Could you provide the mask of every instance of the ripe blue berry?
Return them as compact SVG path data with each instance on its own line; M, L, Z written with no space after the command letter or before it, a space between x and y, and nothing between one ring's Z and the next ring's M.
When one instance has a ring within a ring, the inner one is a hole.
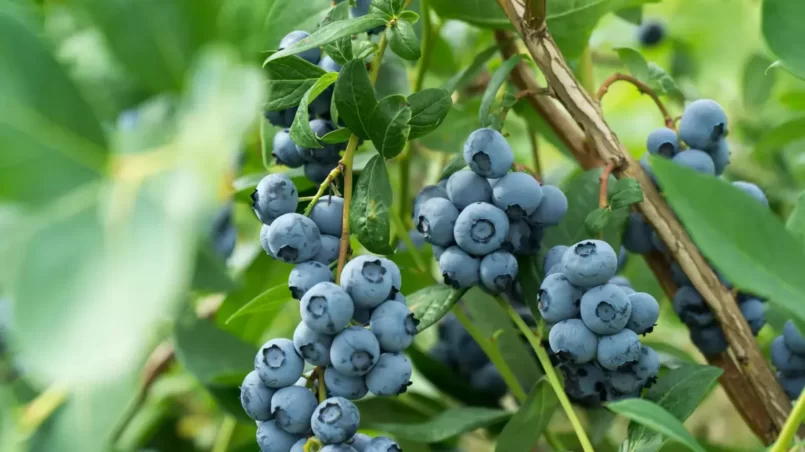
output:
M491 202L492 196L492 188L487 180L483 177L471 171L463 170L455 173L449 177L446 190L450 200L458 210L462 210L471 204L478 202Z
M609 383L612 388L622 393L626 393L642 389L643 383L635 374L632 366L628 366L624 369L619 371L614 371L609 374Z
M757 335L760 330L765 324L765 311L763 302L756 298L748 298L743 300L739 303L739 307L744 317L748 323L754 335Z
M314 161L312 162L306 162L303 169L306 177L311 181L315 183L320 184L324 182L332 171L338 165L337 161L333 162L318 162Z
M367 308L374 308L386 301L393 288L393 276L384 265L383 261L378 257L370 255L362 255L354 258L347 263L342 272L341 285L351 297L356 307Z
M375 366L380 355L380 346L374 334L368 330L362 327L352 326L339 333L334 339L331 348L331 362L336 371L344 375L351 376L360 376L365 375Z
M283 37L279 46L279 50L283 50L295 44L304 39L308 38L310 34L304 31L292 31ZM306 50L298 54L298 56L315 65L320 61L321 55L321 49L317 48Z
M370 443L373 438L365 434L360 433L356 433L347 443L353 447L356 451L360 452L364 452Z
M688 149L674 156L673 160L676 164L690 168L699 173L707 175L715 175L715 168L713 160L706 152L695 149Z
M271 251L268 240L269 235L270 227L269 225L263 224L260 231L260 240L261 246L266 253L268 255L275 259L277 258L275 254Z
M289 433L280 428L274 420L258 423L257 434L256 433L257 442L261 452L277 452L290 451L296 442L302 439L302 435Z
M506 384L496 367L490 362L470 375L470 384L475 389L491 395L497 398L503 397L506 393L508 389Z
M255 368L264 384L271 388L280 388L292 385L301 377L304 366L304 362L301 356L297 353L291 340L282 338L276 338L265 343L260 349L255 358Z
M538 304L539 310L546 322L553 323L576 317L580 314L580 302L582 295L582 290L576 286L572 285L563 273L555 273L548 276L543 280L538 293Z
M743 181L736 181L731 184L740 189L752 197L765 206L769 205L768 199L762 190L756 185L752 183Z
M669 159L674 157L677 153L679 149L679 140L675 130L664 127L656 129L650 133L647 139L647 148L649 153L653 155L658 155Z
M658 22L650 21L641 24L637 31L638 39L641 45L648 47L656 46L658 44L662 41L666 33L663 24Z
M380 257L381 264L386 270L388 275L390 275L392 283L392 289L389 294L388 298L390 299L400 292L402 283L402 277L401 272L399 268L395 262L386 258Z
M500 293L509 289L516 280L518 272L518 264L516 259L512 254L505 251L496 251L489 254L482 259L480 265L480 279L485 289L493 293Z
M725 170L730 163L731 153L726 139L721 139L716 146L715 150L711 154L714 164L715 169L715 173L717 176L723 174Z
M701 99L693 102L686 107L679 124L679 132L682 139L688 146L699 149L711 149L726 135L728 131L726 114L720 105L715 101L708 99Z
M447 199L441 198L434 198L425 202L420 205L415 219L417 231L420 232L427 242L439 246L449 246L454 242L453 231L459 212L452 202Z
M500 178L506 175L511 168L514 162L514 158L512 149L507 141L499 131L489 128L483 128L472 132L465 143L463 153L465 161L472 171L486 178Z
M358 409L353 403L346 399L339 397L333 397L327 399L318 405L313 414L311 422L313 432L324 444L333 444L342 443L353 437L359 427L360 415Z
M341 66L334 60L328 55L324 55L321 60L318 64L318 66L324 69L329 72L340 72Z
M304 160L296 150L296 145L291 139L289 133L289 129L283 129L276 133L273 140L272 155L275 159L277 164L284 165L293 168L298 168L304 164Z
M623 238L623 246L631 252L639 254L645 254L650 253L653 249L651 238L652 229L641 214L637 212L632 212L629 216L626 226Z
M659 373L660 363L658 354L650 347L643 345L641 348L640 357L637 363L633 365L634 374L644 383L653 384Z
M368 446L364 452L402 452L402 449L399 444L394 441L390 438L382 436L381 437L377 437L371 440Z
M600 240L586 240L576 244L566 251L562 259L565 274L570 282L582 288L587 288L603 284L615 275L618 265L618 259L616 253L608 243Z
M628 295L628 298L632 306L631 315L626 325L626 327L638 334L645 334L651 332L659 317L659 305L656 299L648 293L636 292Z
M310 217L317 226L322 234L340 237L342 232L342 222L344 199L337 196L326 196L319 199L311 210Z
M321 282L312 287L301 299L300 310L302 321L312 330L318 333L333 335L342 331L349 323L354 313L354 305L352 300L345 290L331 282Z
M509 231L501 249L505 251L519 255L533 255L538 252L543 233L541 226L532 226L525 220L519 220L515 221L510 221Z
M628 297L619 287L611 284L604 284L590 289L582 296L580 307L581 317L587 327L592 331L600 335L610 335L621 331L626 325L631 315L632 307Z
M313 257L314 261L328 265L333 262L338 258L340 247L340 237L323 234L321 236L321 244L319 252Z
M542 199L537 208L533 213L528 216L528 221L534 224L545 226L554 226L559 224L566 214L568 209L568 202L565 194L558 187L550 185L542 185Z
M797 399L805 388L805 375L799 376L787 376L781 373L777 373L777 378L784 390L787 396L792 400Z
M641 345L637 334L628 329L624 329L615 334L601 337L598 342L597 355L598 363L603 367L609 370L617 370L624 365L638 361L641 355Z
M413 213L413 217L415 221L419 216L419 210L424 203L432 199L437 198L449 199L446 188L439 185L429 185L422 188L415 198L414 200Z
M453 231L456 243L465 251L475 256L483 256L497 250L503 243L509 231L509 221L504 212L491 204L479 202L468 206L459 214Z
M333 337L329 335L317 333L309 328L304 322L300 322L297 326L294 332L293 339L294 346L297 352L309 363L316 366L327 366L330 362L330 348L332 343Z
M267 236L267 243L272 254L286 263L299 263L311 260L321 249L321 236L317 226L307 217L294 213L288 213L279 217L271 223Z
M318 403L313 393L308 389L302 386L288 386L277 391L274 395L271 402L272 412L277 425L284 430L289 433L303 434L310 430L311 417Z
M616 275L610 279L607 283L612 284L618 286L622 290L625 288L631 288L632 286L630 281L627 277L620 275Z
M439 269L446 284L456 289L468 288L478 283L480 279L480 260L471 256L463 250L455 245L443 251L439 259Z
M371 314L370 323L370 331L374 334L377 339L381 349L385 352L398 352L403 350L410 346L417 331L417 326L419 322L414 318L414 314L410 311L406 305L395 301L386 301L375 309Z
M693 329L697 327L703 327L712 324L714 320L713 315L705 303L703 298L696 289L690 286L683 286L674 294L673 301L674 310L678 317L688 326Z
M296 188L291 180L286 176L282 174L270 174L262 179L258 184L251 196L253 209L258 218L265 224L271 224L273 220L281 216L295 211L298 204L298 194Z
M568 319L556 323L551 329L549 333L549 344L553 352L562 358L577 363L583 363L591 361L596 355L599 340L597 335L587 328L583 321L579 319Z
M344 444L329 444L322 447L318 452L357 452L355 448L347 444L343 443Z
M295 443L294 444L290 450L290 452L304 452L304 447L309 439L303 437L303 438L300 439Z
M728 344L722 330L718 324L711 324L706 326L697 328L691 326L690 335L691 339L694 344L705 356L714 356L726 351Z
M785 323L783 330L783 336L786 345L792 352L803 355L805 356L805 339L800 333L793 321L789 320Z
M667 246L659 236L653 229L651 232L651 238L650 238L652 245L652 249L658 251L663 254L668 254L669 252Z
M675 260L671 265L671 276L672 280L676 285L680 287L685 286L692 286L692 282L690 280L681 268L680 264Z
M335 145L326 144L319 142L323 146L319 148L306 148L296 145L296 149L299 155L303 158L305 162L333 163L339 161L339 147ZM309 124L315 136L319 139L334 129L333 125L328 121L321 119L312 119Z
M563 366L563 371L565 378L565 391L572 400L581 403L594 406L599 404L604 398L606 389L605 385L607 377L602 369L595 363L576 364L568 363Z
M342 374L330 366L325 369L324 375L325 385L330 396L341 397L351 400L358 400L362 398L369 392L365 381L365 377L361 376L350 376Z
M555 265L561 263L564 254L570 247L563 245L557 245L549 249L543 261L543 269L546 271L550 269Z
M805 375L805 356L793 353L786 345L783 336L778 336L772 343L770 351L771 360L776 369L784 375L790 376L799 375Z
M292 270L289 276L288 285L294 299L299 300L312 287L321 282L333 282L334 280L332 272L326 264L314 261L308 261L296 265Z
M492 200L495 206L502 210L513 220L520 220L534 213L540 204L543 198L542 189L538 181L526 172L513 172L507 174L497 181L493 190Z
M266 386L260 378L257 371L251 371L245 378L240 388L240 398L241 404L244 410L249 417L257 421L267 421L272 418L271 411L271 399L276 391Z
M658 182L651 168L649 160L649 153L645 153L640 159L639 163L641 167L655 186L658 186Z
M411 383L412 367L410 360L403 353L383 353L374 367L366 376L366 383L370 392L378 396L394 396L405 392Z

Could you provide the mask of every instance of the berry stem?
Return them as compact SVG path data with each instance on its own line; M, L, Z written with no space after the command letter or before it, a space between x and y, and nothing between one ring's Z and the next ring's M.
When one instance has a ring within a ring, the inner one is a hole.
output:
M790 414L787 419L779 436L773 446L771 447L770 452L783 452L787 451L805 417L805 390L800 395Z
M210 452L226 452L229 448L230 443L237 425L237 421L232 415L226 415L224 418L220 427L213 446Z
M638 89L641 94L649 95L659 109L663 116L666 127L675 130L675 122L667 109L659 97L648 85L629 75L619 73L615 73L604 81L596 94L596 98L599 104L611 85L618 81L625 81L631 83Z
M501 306L508 314L517 327L524 335L534 351L536 352L538 359L544 370L549 383L554 391L562 406L569 421L570 421L582 447L585 452L592 452L594 449L566 394L547 353L537 337L514 309L502 297L496 297Z
M310 203L306 208L304 212L304 216L309 216L313 208L317 202L326 192L329 187L334 183L336 178L341 174L342 168L340 164L330 172L325 181L321 183L317 192L314 196L309 199ZM306 198L300 198L300 201L306 200Z
M595 82L591 49L589 45L586 45L579 61L579 80L582 86L592 95L595 91Z
M325 371L324 367L319 366L314 371L317 376L318 382L318 399L320 403L327 399L326 390L324 375L324 371Z
M615 166L614 162L609 162L604 168L600 177L599 207L603 209L608 207L608 186L609 178L613 171Z
M19 421L19 427L21 432L26 435L32 434L34 432L66 401L69 394L66 386L62 384L58 383L49 387L28 404L23 411Z
M537 131L530 127L528 129L528 135L531 147L533 162L537 180L542 184L543 180L542 168L541 167L541 162L539 154L538 135Z

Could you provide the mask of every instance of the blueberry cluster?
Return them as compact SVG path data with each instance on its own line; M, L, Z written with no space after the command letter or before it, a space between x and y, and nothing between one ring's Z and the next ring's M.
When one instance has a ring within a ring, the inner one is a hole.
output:
M652 131L647 140L648 153L642 158L641 164L654 182L656 181L648 165L647 155L651 154L670 159L674 162L706 175L720 176L729 164L730 152L725 137L728 131L726 115L720 105L712 100L703 99L693 102L684 110L679 126L679 137L674 130L663 128ZM674 311L690 329L691 339L704 355L711 356L725 351L728 345L721 329L702 297L694 287L677 262L672 262L670 269L673 281L680 287L673 298ZM657 251L667 255L669 250L640 213L635 212L630 215L623 239L624 246L631 252L645 254ZM738 293L739 307L755 335L765 323L763 300L746 293ZM736 181L731 184L744 191L768 207L768 200L760 187L748 182ZM717 272L722 283L729 289L733 285ZM680 138L691 148L682 150Z
M428 243L432 244L445 283L455 288L467 288L479 284L489 292L500 293L510 288L518 274L518 264L515 255L532 255L538 252L544 227L558 224L567 212L567 199L559 187L543 186L527 172L509 172L514 163L513 151L503 135L491 128L483 128L473 132L465 143L463 157L470 169L459 171L437 185L425 186L415 199L413 216L416 228Z
M634 291L625 278L615 276L618 268L618 256L608 243L598 240L586 240L569 247L555 246L545 256L544 268L548 270L538 293L538 307L544 319L551 326L548 338L550 349L555 355L565 376L565 390L573 401L587 405L629 397L639 397L641 390L653 384L659 370L658 354L649 347L641 344L639 337L651 332L659 316L659 303L649 294Z
M277 111L265 111L265 117L271 124L284 128L277 132L273 140L273 150L272 154L278 164L294 168L304 166L304 172L307 178L316 183L322 183L337 165L340 158L340 152L345 149L346 143L333 144L321 143L322 147L318 148L305 148L294 143L290 136L289 130L297 113L298 107ZM331 119L330 110L334 89L331 85L309 104L309 124L314 134L319 138L336 129ZM323 55L319 47L299 53L298 56L313 64L317 65L328 72L340 72L341 66L327 55ZM282 39L279 47L280 51L310 36L306 31L292 31Z
M805 387L805 340L796 327L793 322L789 320L785 325L783 330L783 334L775 339L772 343L771 348L771 360L777 371L777 378L789 398L794 399L798 397Z

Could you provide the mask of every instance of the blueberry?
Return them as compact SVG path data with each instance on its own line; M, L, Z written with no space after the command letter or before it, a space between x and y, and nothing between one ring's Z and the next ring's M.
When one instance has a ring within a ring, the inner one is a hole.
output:
M342 233L343 208L344 204L343 198L336 196L326 196L319 199L311 210L310 217L317 226L322 234L340 237Z
M564 274L564 268L561 262L560 262L551 267L545 274L545 277L547 277L554 274L560 273Z
M603 367L609 370L618 370L621 366L638 361L641 355L641 345L637 334L628 329L624 329L619 332L612 335L601 337L598 342L597 353L597 359L599 364Z
M805 339L799 332L793 321L789 320L785 324L783 330L783 337L788 348L794 353L805 356Z
M580 314L580 302L582 295L582 290L576 286L572 285L563 273L556 273L548 276L542 281L538 295L538 304L539 310L546 322L553 323L576 317Z
M340 159L339 152L339 147L334 145L319 143L323 146L319 148L306 148L296 145L296 150L305 162L332 163L336 162ZM313 119L308 122L315 136L319 139L334 129L333 125L328 121L321 119Z
M481 348L474 340L470 334L464 329L462 325L455 320L455 326L444 331L445 335L444 341L449 345L450 353L455 362L455 367L459 372L468 373L481 368L490 361ZM450 315L447 319L451 318L456 319Z
M538 181L534 177L527 173L523 172L513 172L505 175L497 182L493 190L492 200L495 206L502 210L513 220L520 220L534 213L541 202L543 197L542 189Z
M673 307L676 314L685 324L691 328L702 327L712 324L714 320L713 315L705 303L703 298L696 289L690 286L683 286L678 289L673 298Z
M409 237L415 249L418 250L422 249L426 242L423 236L415 229L409 230ZM409 250L406 242L401 239L397 244L397 250L400 252L404 252Z
M353 437L359 427L360 415L358 409L353 403L346 399L339 397L333 397L325 400L317 406L312 416L312 428L313 432L323 443L328 444L342 443Z
M610 284L604 284L590 289L582 296L580 307L581 317L587 327L592 331L600 335L610 335L621 331L626 325L630 318L632 310L631 302L624 292L617 286Z
M705 356L714 356L726 351L728 344L722 330L718 324L711 324L707 326L698 328L691 327L690 334L691 339L694 344Z
M623 245L628 250L634 253L641 254L647 254L651 252L653 248L651 242L651 228L641 213L633 212L629 215L623 235Z
M341 277L341 285L352 298L356 307L367 308L374 308L386 301L393 288L393 276L388 270L380 258L370 255L362 255L354 258L345 265Z
M298 194L296 188L291 180L286 176L282 174L270 174L262 179L258 184L251 196L253 209L258 218L265 224L271 224L273 220L284 214L295 212L298 204Z
M351 16L354 18L360 17L368 14L371 2L371 0L356 0L356 6L351 8Z
M333 274L328 265L314 261L308 261L296 265L292 270L289 276L288 285L294 299L299 300L312 287L321 282L334 282Z
M459 214L453 231L456 243L465 251L475 256L483 256L497 250L504 242L509 230L509 221L504 212L491 204L479 202L468 206Z
M582 404L595 406L599 404L604 398L607 377L604 372L597 364L591 363L579 364L567 363L562 366L563 373L565 377L565 390L568 396L573 400Z
M255 369L264 383L271 388L280 388L294 384L301 377L304 366L304 361L301 356L297 353L291 340L282 338L276 338L265 343L258 352L255 358Z
M692 283L682 269L680 265L677 261L673 261L671 265L671 278L674 283L679 287L686 286L692 286Z
M609 375L609 385L617 391L622 393L626 393L642 389L643 383L635 374L631 366L629 366L623 370L611 372Z
M470 375L470 383L473 388L487 394L489 394L497 398L503 397L507 392L508 389L506 384L496 367L490 362L483 367L477 370Z
M510 288L516 279L518 272L518 264L516 258L510 253L503 251L496 251L487 255L481 260L480 267L480 279L485 289L493 293L500 293Z
M623 270L627 264L628 262L628 256L629 256L627 251L623 245L622 244L619 248L618 255L618 266L617 271L619 272Z
M330 56L324 55L321 60L318 64L318 66L324 69L329 72L340 72L341 66L334 60Z
M528 221L532 223L547 226L554 226L559 224L566 214L568 209L568 202L566 197L562 190L555 186L549 185L542 185L542 199L537 208L533 213L528 216Z
M304 322L300 322L297 326L294 332L293 339L294 346L297 352L309 363L316 366L327 366L330 362L330 348L333 340L332 336L318 333L310 329Z
M344 375L351 376L359 376L366 375L376 364L380 354L380 346L374 334L365 328L355 326L351 326L336 336L331 347L331 358L332 364L336 371Z
M394 396L405 392L411 383L412 367L410 360L403 353L383 353L374 367L366 376L366 383L369 390L372 394L379 396Z
M290 450L290 452L304 452L304 448L308 440L308 439L304 437L300 439L295 443L294 444Z
M570 247L563 245L558 245L549 249L543 261L543 269L546 271L550 269L555 265L561 263L563 255Z
M501 178L509 172L514 162L514 157L512 149L507 141L499 131L489 128L482 128L472 132L465 143L463 153L465 161L472 171L485 178Z
M784 375L791 376L805 375L805 356L795 354L787 347L783 336L778 336L772 343L770 351L771 360L776 369Z
M717 145L718 141L727 135L728 130L726 114L720 105L715 101L708 99L701 99L693 102L686 107L679 124L679 132L682 139L688 146L699 149L710 149Z
M659 317L659 305L656 299L648 293L637 292L627 296L632 306L631 315L626 325L626 327L638 334L645 334L651 332Z
M344 444L329 444L322 447L318 452L358 452L353 447L347 444L343 443Z
M455 357L453 354L449 343L442 341L438 341L428 352L431 358L439 362L450 369L454 369L457 365Z
M645 153L640 159L639 163L641 167L655 186L658 186L658 182L651 168L649 160L649 153Z
M338 257L340 249L340 237L330 235L322 234L320 239L321 243L320 250L313 258L314 261L328 265L331 263L336 261Z
M416 221L419 215L419 208L426 202L435 198L449 199L446 189L440 185L429 185L422 188L415 198L414 200L413 213L413 217Z
M608 243L600 240L587 240L578 243L569 248L563 256L562 262L567 278L575 285L586 288L606 283L617 272L618 261L616 253Z
M474 203L479 202L491 203L493 191L487 180L471 171L463 170L455 173L449 177L446 190L450 200L459 211Z
M331 335L339 333L348 325L354 314L354 305L352 300L345 290L333 282L321 282L309 289L301 299L300 310L302 321L312 330L318 333Z
M650 386L655 382L659 373L660 366L659 355L650 347L643 345L642 344L639 361L632 366L635 374L641 381Z
M705 152L695 149L688 149L676 155L673 159L674 163L694 170L699 173L707 175L715 175L715 165L711 156Z
M787 396L792 400L797 399L802 393L805 386L805 375L799 376L788 376L778 373L777 378L784 390Z
M664 27L661 23L653 21L642 23L638 28L637 33L640 44L647 47L655 46L661 42L665 35L665 31Z
M364 452L370 443L373 438L365 434L360 433L356 433L353 437L346 443L350 445L358 452Z
M538 252L543 233L541 226L532 226L525 220L519 220L515 221L511 221L508 234L501 248L502 250L519 255L533 255Z
M736 181L731 184L740 189L767 207L769 205L769 201L763 191L756 185L752 183L743 181Z
M301 440L303 436L289 433L280 428L274 420L264 422L259 422L256 435L258 445L260 448L261 452L281 452L290 451L294 444Z
M551 329L549 333L549 343L551 350L562 358L577 363L583 363L591 361L595 356L599 341L598 336L587 328L582 320L573 318L561 321L555 324Z
M321 250L321 235L315 223L307 217L294 213L287 213L273 221L268 231L267 238L267 243L272 254L286 263L301 263L312 259Z
M656 129L650 133L647 139L647 148L649 153L653 155L658 155L669 159L674 157L679 150L679 140L675 130L664 127Z
M389 259L382 257L380 257L381 265L386 269L386 274L390 275L392 283L392 289L389 294L388 299L394 298L395 295L400 292L402 283L402 277L401 272L399 268L396 263Z
M721 139L716 146L715 150L711 154L714 163L715 173L717 175L723 174L730 162L731 153L726 139Z
M310 430L311 417L318 403L316 398L310 390L302 386L288 386L277 391L274 395L271 401L271 410L277 425L284 430L289 433L303 434Z
M276 391L266 386L261 379L257 371L251 371L245 378L240 388L240 398L241 404L244 410L249 417L257 421L267 421L271 419L271 399Z
M268 240L269 236L270 226L265 224L262 224L260 232L260 242L262 247L266 254L270 256L274 259L277 259L277 256L271 251Z
M765 323L765 311L763 302L756 298L749 298L740 302L739 307L744 317L748 323L754 335L756 336Z
M371 440L369 444L365 451L366 452L402 452L400 445L388 437L381 436L375 438Z
M438 261L445 250L445 248L434 245L432 247L433 256L436 261Z
M291 109L275 111L265 111L264 114L265 118L273 125L277 127L289 128L292 125L295 114L299 107L294 107L296 108ZM295 146L294 151L295 153Z
M480 281L480 260L471 256L457 246L453 246L444 250L439 259L439 270L443 277L445 284L457 289L468 288L476 284Z
M290 138L289 129L283 129L276 133L273 140L272 155L275 159L277 164L284 165L293 168L297 168L305 164L303 159L296 150L296 145Z
M656 232L656 231L652 230L650 239L653 249L663 254L668 254L669 252L666 244L662 240Z
M459 215L459 211L448 199L440 198L433 198L420 205L415 219L417 231L420 232L427 242L439 246L449 246L454 242L453 231L456 221Z
M304 31L292 31L283 37L279 46L279 50L283 50L295 44L304 39L308 38L310 34ZM306 50L298 54L298 56L313 64L317 64L320 60L321 56L321 50L317 47L312 49Z
M231 204L227 204L219 210L214 219L211 236L213 246L216 253L224 259L228 259L234 251L237 239L237 230L233 222L233 209Z
M620 287L621 289L626 288L631 288L632 286L631 281L626 277L621 275L617 275L609 279L608 284L612 284Z
M366 384L365 377L361 376L350 376L341 374L331 366L325 369L324 375L325 385L329 395L337 397L342 397L351 400L358 400L362 398L369 392Z
M417 331L418 320L415 319L413 314L406 305L392 301L386 301L375 309L371 314L370 325L370 330L376 337L381 349L385 352L398 352L403 350L410 346Z
M320 184L324 182L332 171L338 166L338 162L306 162L303 169L306 177L311 181L317 184Z

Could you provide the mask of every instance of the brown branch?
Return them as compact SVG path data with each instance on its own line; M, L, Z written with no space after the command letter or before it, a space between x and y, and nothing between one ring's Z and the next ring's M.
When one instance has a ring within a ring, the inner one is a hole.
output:
M523 39L532 57L547 79L550 89L565 106L571 115L586 133L590 148L605 162L614 164L616 177L632 177L639 181L644 194L644 200L638 207L667 246L671 257L677 261L694 286L704 298L723 330L731 349L729 358L734 366L721 367L730 378L723 378L721 383L731 385L727 392L733 396L733 402L766 444L773 442L785 422L791 406L760 351L748 325L731 294L721 283L644 171L621 144L604 119L599 105L579 84L547 30L531 28L523 18L524 6L511 0L497 0ZM732 377L740 380L742 384L733 386Z
M640 93L648 95L654 102L662 113L666 126L671 129L675 129L675 122L667 109L657 94L647 85L635 78L629 75L619 73L615 73L604 81L597 93L596 98L599 104L609 89L611 85L618 81L623 81L628 82L637 87Z
M542 185L543 179L543 175L541 165L541 160L539 154L539 148L538 141L537 132L530 127L528 129L528 135L532 152L532 156L533 160L536 178Z

